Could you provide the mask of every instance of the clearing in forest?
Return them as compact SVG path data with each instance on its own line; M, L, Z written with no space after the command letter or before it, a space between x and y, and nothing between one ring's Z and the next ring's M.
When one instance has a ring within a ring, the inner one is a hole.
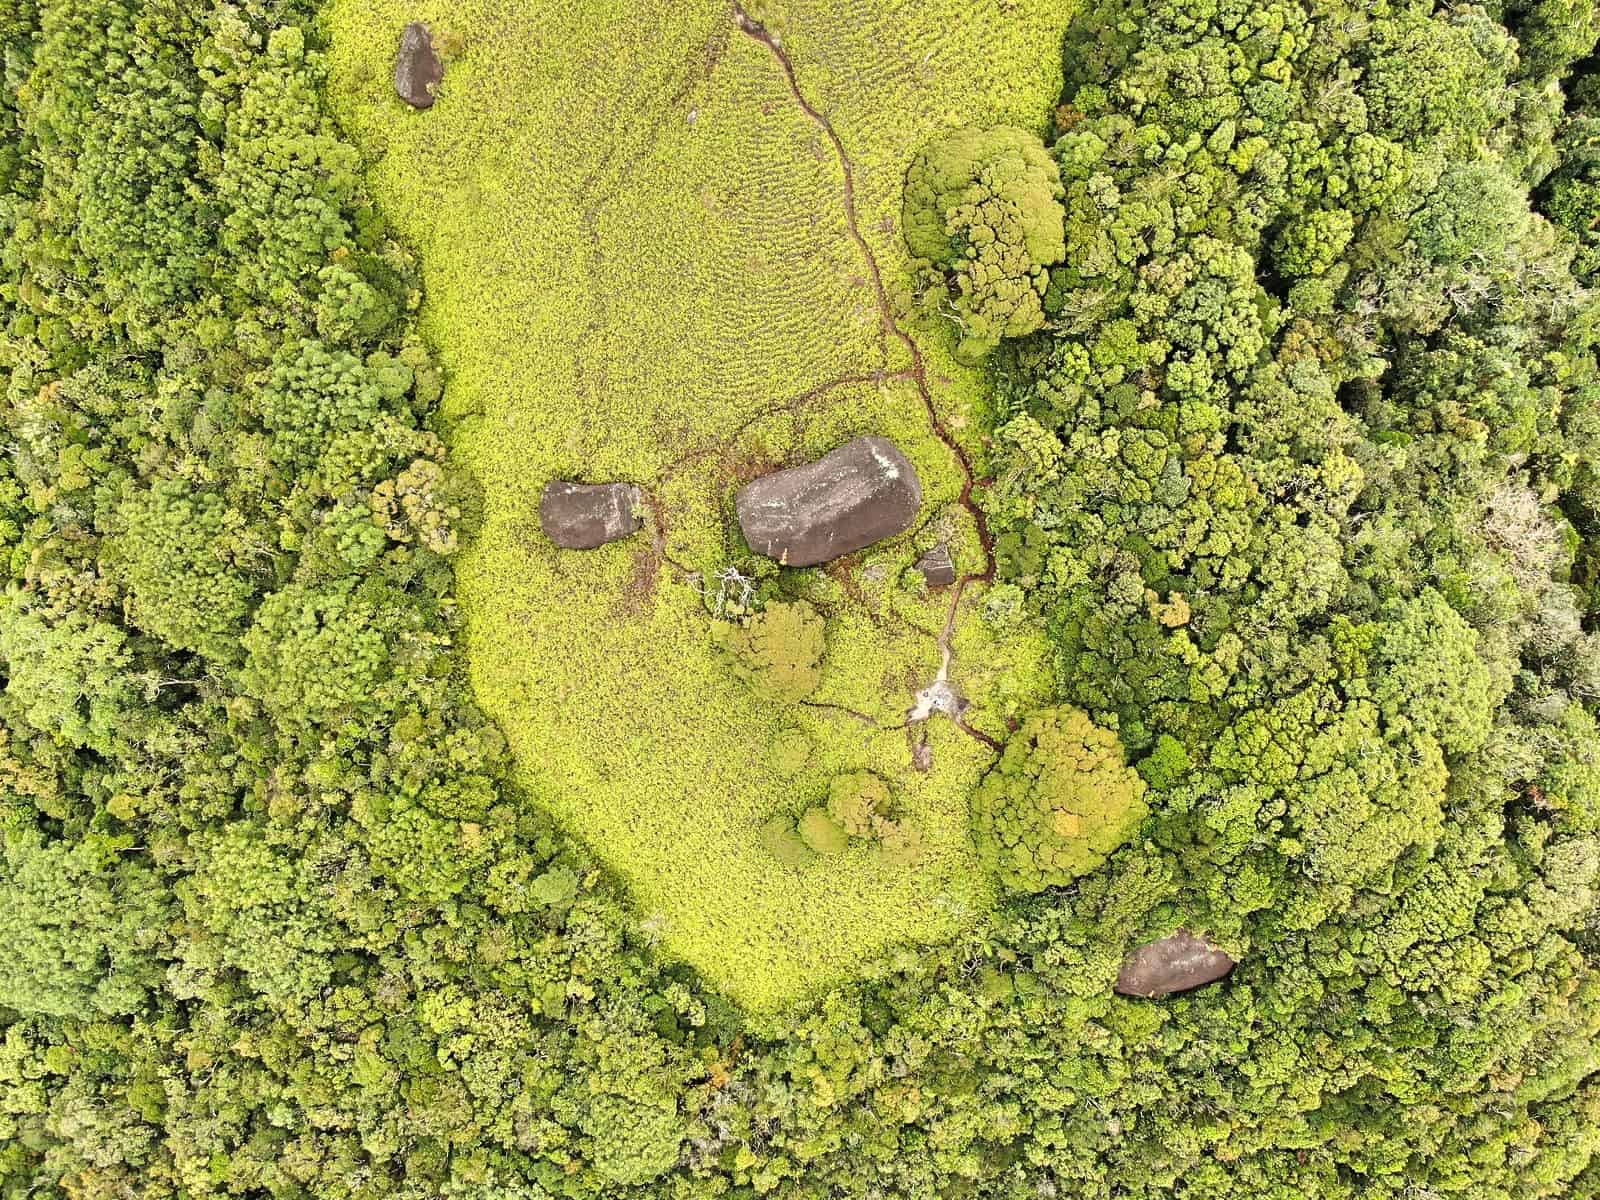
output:
M993 752L942 717L917 728L932 748L932 770L913 770L905 713L938 669L949 594L917 595L903 580L920 551L947 536L964 572L985 566L975 524L959 501L967 474L930 419L930 401L948 438L974 442L984 377L952 362L948 334L904 319L911 269L897 229L904 169L923 141L955 125L1003 122L1043 128L1059 88L1058 47L1068 14L1054 0L813 2L738 10L724 3L535 3L530 0L340 0L329 15L339 115L369 156L378 201L423 256L426 330L450 374L443 414L455 455L485 490L485 525L457 564L473 687L510 739L528 795L590 843L625 882L661 942L754 1013L770 1015L898 943L941 939L978 915L993 896L968 843L967 795ZM701 582L735 559L732 495L741 482L869 433L891 437L918 469L926 496L919 528L825 569L790 573L789 586L828 616L822 688L803 706L759 698L734 676L714 642ZM919 865L891 867L865 846L797 868L778 863L758 836L768 818L818 802L835 773L877 771L927 845ZM985 589L968 587L954 629L955 667L978 729L998 735L1048 687L1041 638L992 638L976 615ZM594 552L559 551L539 533L539 489L551 478L636 481L650 496L651 519L640 535ZM420 18L450 56L437 105L414 113L395 98L390 78L399 31ZM798 729L811 750L804 761L768 749L795 746Z

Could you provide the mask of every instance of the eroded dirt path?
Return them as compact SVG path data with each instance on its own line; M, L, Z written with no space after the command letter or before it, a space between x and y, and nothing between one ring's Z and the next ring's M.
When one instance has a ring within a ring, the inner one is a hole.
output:
M959 713L937 699L953 689L950 678L954 655L952 645L957 613L968 584L993 581L996 571L994 544L985 513L972 496L977 479L969 453L942 419L929 387L927 365L918 344L896 318L877 258L861 231L855 197L854 164L831 120L808 100L799 85L794 64L779 41L735 0L733 7L736 22L742 31L766 47L779 64L796 105L829 141L842 175L842 203L847 229L867 267L885 334L904 346L913 364L903 375L913 381L926 410L933 432L958 460L964 477L958 501L973 519L984 554L984 570L965 574L953 585L945 624L937 640L942 664L935 681L920 693L907 721L925 720L934 712L945 711L963 731L998 751L998 742L970 726Z

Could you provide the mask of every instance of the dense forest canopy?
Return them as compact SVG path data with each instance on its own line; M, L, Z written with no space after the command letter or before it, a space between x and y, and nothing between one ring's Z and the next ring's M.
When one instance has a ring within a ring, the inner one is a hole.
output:
M435 420L446 380L419 331L420 269L368 190L362 157L329 115L326 31L311 0L0 0L0 421L0 553L0 1197L30 1197L1097 1197L1600 1198L1600 329L1599 13L1589 0L1472 4L1114 0L1082 8L1065 30L1061 103L1036 129L930 128L906 172L904 317L991 373L976 500L995 539L982 619L1048 631L1055 702L1018 721L972 797L972 839L1003 900L954 941L893 951L771 1033L668 953L597 858L514 783L505 738L479 711L463 669L452 561L481 520L482 498ZM767 831L775 862L876 837L903 865L916 859L880 779L853 775L790 828ZM754 612L706 630L761 687L804 695L812 659L768 650L779 626L814 639L817 619L774 571ZM1196 929L1239 961L1225 983L1152 1002L1112 991L1130 947Z

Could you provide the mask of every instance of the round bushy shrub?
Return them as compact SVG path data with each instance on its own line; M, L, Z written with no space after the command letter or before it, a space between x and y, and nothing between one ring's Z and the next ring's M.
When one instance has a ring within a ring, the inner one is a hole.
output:
M851 836L865 837L873 835L876 824L888 817L892 801L888 786L882 778L870 772L859 771L837 775L830 781L827 808L828 815Z
M826 855L842 853L850 847L850 834L824 808L811 807L804 812L798 822L798 834L803 843L816 853Z
M979 857L1012 890L1031 892L1066 884L1099 866L1113 850L1126 841L1146 815L1145 782L1126 763L1117 734L1094 724L1084 712L1067 705L1033 713L1007 744L1000 760L980 782L971 801Z
M734 656L736 674L757 691L783 701L798 701L812 694L821 683L821 664L826 646L825 622L815 609L804 601L771 603L740 626L718 626L718 637Z

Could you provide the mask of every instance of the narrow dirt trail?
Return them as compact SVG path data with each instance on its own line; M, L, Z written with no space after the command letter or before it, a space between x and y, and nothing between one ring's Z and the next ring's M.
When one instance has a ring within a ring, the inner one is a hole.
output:
M984 570L963 575L952 587L949 610L937 644L943 660L934 687L947 683L953 658L952 642L957 612L968 584L993 581L996 571L994 544L986 515L971 494L978 481L968 452L944 422L932 397L925 360L917 343L896 319L877 257L861 232L855 196L855 167L833 123L807 99L799 85L794 64L778 40L735 0L733 9L739 29L769 49L782 70L796 105L824 135L832 148L842 173L842 205L848 232L867 267L885 334L904 345L913 365L904 375L913 381L926 410L933 432L958 460L964 476L958 502L973 518L984 554ZM955 722L966 732L997 749L997 742L969 726L958 715Z

